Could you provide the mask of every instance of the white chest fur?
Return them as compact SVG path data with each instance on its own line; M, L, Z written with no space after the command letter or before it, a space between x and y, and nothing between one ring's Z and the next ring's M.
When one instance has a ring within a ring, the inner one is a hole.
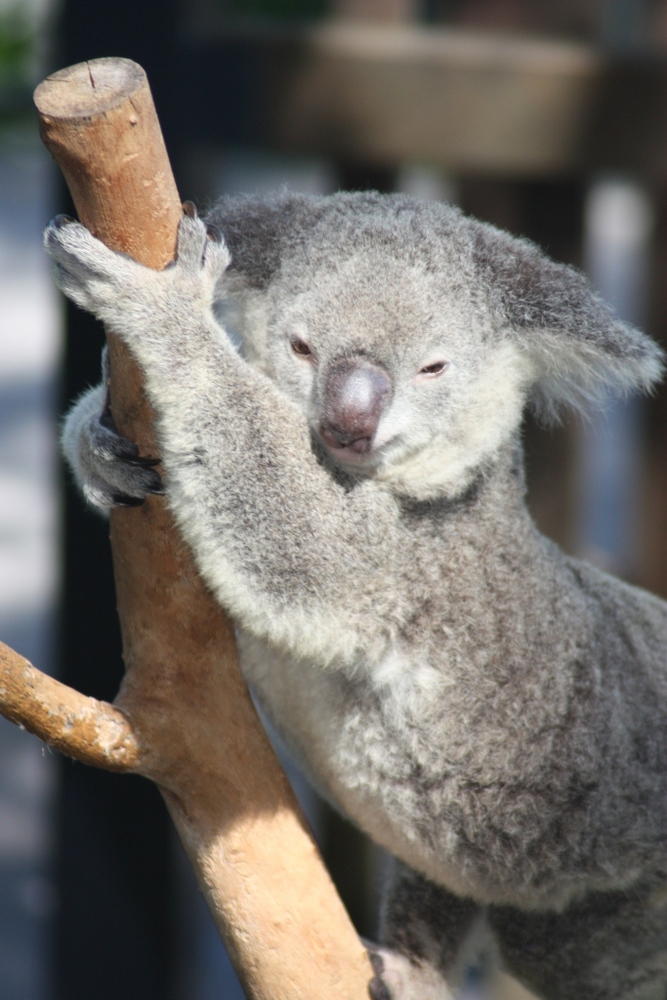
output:
M241 664L246 678L258 700L303 770L322 794L390 852L461 895L471 890L448 860L446 830L437 846L426 842L420 830L419 790L409 779L410 764L398 735L403 720L407 720L420 705L443 703L442 679L426 666L409 672L396 653L389 656L375 671L374 681L347 678L344 674L285 656L241 630L238 635Z

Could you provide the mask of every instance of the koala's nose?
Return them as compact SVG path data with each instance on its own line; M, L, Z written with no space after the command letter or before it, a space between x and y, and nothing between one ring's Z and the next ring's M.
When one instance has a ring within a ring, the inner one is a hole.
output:
M390 377L382 367L360 359L346 359L337 363L329 370L324 387L323 399L324 405L323 419L320 424L320 435L326 444L335 448L345 448L357 454L370 451L371 444L392 388Z

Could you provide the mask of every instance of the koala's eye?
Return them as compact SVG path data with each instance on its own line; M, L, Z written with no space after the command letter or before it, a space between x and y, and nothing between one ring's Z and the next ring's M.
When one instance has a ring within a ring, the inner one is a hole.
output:
M447 369L449 363L446 361L437 361L425 366L421 368L419 374L429 376L435 376L439 375Z
M290 340L292 351L297 355L305 358L312 357L312 352L308 344L300 338L294 337Z

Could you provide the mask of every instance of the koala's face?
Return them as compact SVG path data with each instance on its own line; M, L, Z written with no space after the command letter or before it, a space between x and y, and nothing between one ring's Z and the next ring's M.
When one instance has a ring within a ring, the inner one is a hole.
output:
M457 443L469 445L471 426L487 423L486 433L494 437L498 415L498 390L504 387L512 398L511 424L519 423L522 401L516 393L521 365L518 357L508 378L507 347L493 331L487 308L456 268L444 281L418 262L409 263L382 247L370 245L362 258L343 259L317 270L298 289L292 276L271 291L267 335L267 372L299 406L336 464L358 475L383 475L436 445L442 463L447 461L447 450ZM499 380L495 389L488 384L491 377Z
M284 195L222 203L212 221L220 226L230 247L232 263L220 293L239 302L239 325L245 358L262 369L296 403L336 464L354 474L379 479L425 497L460 491L517 432L527 398L547 417L555 415L563 405L581 407L610 387L622 391L650 385L661 372L661 352L647 337L617 321L579 273L546 259L535 246L467 218L453 208L397 196L342 193L326 198Z

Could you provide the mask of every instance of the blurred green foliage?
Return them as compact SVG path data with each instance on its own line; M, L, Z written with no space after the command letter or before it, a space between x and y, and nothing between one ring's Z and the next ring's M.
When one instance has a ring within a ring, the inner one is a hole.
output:
M19 5L6 9L0 8L0 87L27 84L29 77L35 39L34 27Z
M9 7L0 6L0 126L4 126L24 117L31 107L30 94L33 85L34 61L37 31L34 18L30 17L27 11L17 3Z

